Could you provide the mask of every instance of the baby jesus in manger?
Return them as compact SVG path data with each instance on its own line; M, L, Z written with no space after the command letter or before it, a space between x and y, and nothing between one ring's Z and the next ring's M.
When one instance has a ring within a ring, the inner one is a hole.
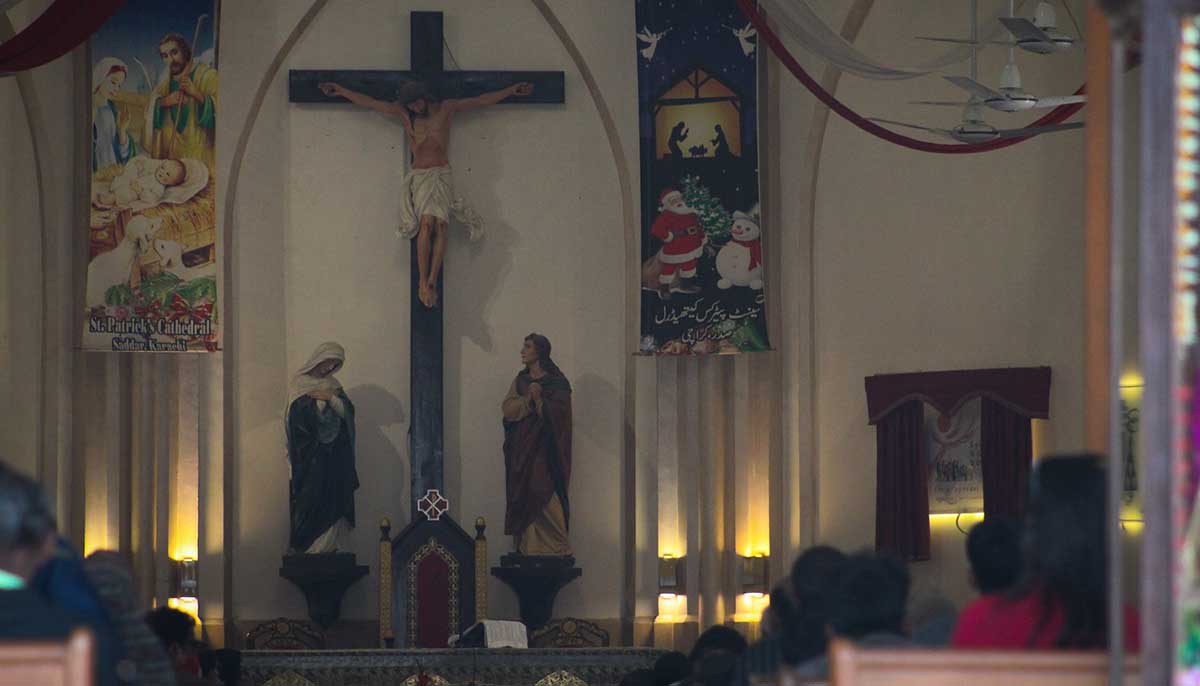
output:
M100 209L127 209L138 211L154 207L165 202L177 204L185 202L202 190L208 181L207 169L201 162L191 159L156 159L145 156L137 156L128 162L117 176L106 184L100 181L95 182L93 204Z

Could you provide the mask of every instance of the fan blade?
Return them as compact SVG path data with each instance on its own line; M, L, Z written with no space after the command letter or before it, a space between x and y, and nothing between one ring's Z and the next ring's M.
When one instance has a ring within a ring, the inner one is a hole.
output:
M928 127L880 118L868 118L868 120L879 123L910 128L936 134L953 138L953 133L951 130Z
M973 103L965 101L954 102L950 101L909 101L909 104L919 105L938 106L965 107Z
M939 37L921 36L914 37L919 40L967 45L982 47L989 45L1006 46L1016 46L1015 41L988 40L984 41L965 39Z
M970 102L955 102L943 101L921 100L908 101L908 104L927 104L932 107L967 107Z
M975 96L985 100L1001 98L1005 97L1004 95L987 87L971 78L963 76L946 76L945 79L951 83L965 90Z
M1076 123L1072 123L1015 129L999 130L998 134L1000 138L1030 137L1043 134L1083 128L1085 124L1081 122Z
M1047 34L1028 19L1012 17L1000 17L999 20L1019 41L1034 41L1051 43L1053 41Z
M1070 104L1087 103L1087 95L1073 95L1071 96L1057 96L1038 98L1035 108L1052 108Z
M937 37L918 36L914 37L918 40L969 45L979 46L984 44L982 42L975 40Z

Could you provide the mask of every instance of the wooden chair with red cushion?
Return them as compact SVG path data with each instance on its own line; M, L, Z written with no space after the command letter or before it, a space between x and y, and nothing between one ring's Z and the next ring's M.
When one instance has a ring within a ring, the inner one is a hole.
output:
M393 648L399 635L401 645L411 648L446 648L449 636L461 633L486 615L486 543L483 520L476 520L477 537L473 538L446 513L435 519L419 514L395 539L388 539L389 525L382 525L380 589L380 639L384 646Z

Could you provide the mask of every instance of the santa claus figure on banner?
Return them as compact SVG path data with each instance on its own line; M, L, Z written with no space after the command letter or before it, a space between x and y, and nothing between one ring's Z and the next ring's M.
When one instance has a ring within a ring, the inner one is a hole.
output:
M693 294L701 290L696 281L697 265L708 239L702 228L699 214L687 206L680 191L670 187L660 194L660 213L651 227L651 234L664 243L658 255L661 266L658 291L661 299L668 299L671 292ZM677 284L672 285L677 271L680 278Z

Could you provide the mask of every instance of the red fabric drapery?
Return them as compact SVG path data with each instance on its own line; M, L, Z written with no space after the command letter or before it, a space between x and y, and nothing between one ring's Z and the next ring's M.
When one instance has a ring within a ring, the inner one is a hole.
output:
M927 473L922 452L924 416L923 402L913 398L895 409L876 424L877 453L876 522L876 550L907 561L930 559L930 532L927 481Z
M451 604L458 601L450 593L450 567L436 552L431 552L419 562L417 570L417 648L443 649L447 647L449 637L457 628L451 626Z
M1001 139L975 144L950 144L934 143L899 134L866 119L856 113L821 87L817 80L807 73L782 42L755 7L754 0L736 0L741 10L780 61L810 92L833 111L847 121L862 130L888 142L922 152L956 154L986 152L1008 147L1029 139L1025 137ZM1045 126L1063 123L1083 107L1083 103L1059 106L1028 126ZM1075 94L1084 94L1086 87L1082 85Z
M124 0L56 0L48 9L17 35L0 45L0 74L20 72L40 66L60 57L78 46L99 29L101 25L119 9Z
M981 398L981 458L985 516L1002 515L1018 520L1023 516L1028 497L1029 483L1032 456L1032 435L1031 418L1014 410L1009 406L985 396Z

